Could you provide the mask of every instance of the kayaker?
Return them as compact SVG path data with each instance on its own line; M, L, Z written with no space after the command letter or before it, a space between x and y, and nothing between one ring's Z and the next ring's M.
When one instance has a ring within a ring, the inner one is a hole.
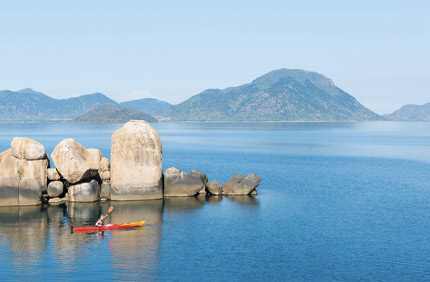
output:
M104 222L105 220L109 215L112 211L113 210L113 206L112 205L109 209L107 214L106 215L102 215L99 220L94 224L97 226L104 226Z

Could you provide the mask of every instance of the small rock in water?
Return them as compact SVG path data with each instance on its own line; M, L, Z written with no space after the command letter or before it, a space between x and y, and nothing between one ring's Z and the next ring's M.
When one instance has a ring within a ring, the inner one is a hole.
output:
M209 182L207 185L208 190L211 195L221 195L222 193L222 187L220 183L217 181L216 180Z
M240 174L236 174L225 183L222 188L223 190L223 194L228 195L247 195L251 193L261 182L261 177L257 174L251 174L247 176L245 176Z

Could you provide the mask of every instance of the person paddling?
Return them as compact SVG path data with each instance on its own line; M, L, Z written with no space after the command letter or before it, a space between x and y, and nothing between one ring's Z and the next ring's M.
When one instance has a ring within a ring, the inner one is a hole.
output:
M113 210L113 206L112 206L108 209L108 213L106 215L102 215L99 220L94 224L97 226L104 226L104 222L105 220Z

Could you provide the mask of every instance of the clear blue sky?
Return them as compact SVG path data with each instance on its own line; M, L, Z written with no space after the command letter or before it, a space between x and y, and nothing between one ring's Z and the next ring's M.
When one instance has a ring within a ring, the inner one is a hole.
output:
M0 1L0 89L18 90L29 87L56 98L63 98L96 92L101 92L118 101L151 96L174 103L178 103L208 88L223 88L246 83L271 70L282 68L298 68L319 72L331 78L335 84L357 98L361 103L380 114L392 112L404 104L422 104L430 101L430 1L250 1Z

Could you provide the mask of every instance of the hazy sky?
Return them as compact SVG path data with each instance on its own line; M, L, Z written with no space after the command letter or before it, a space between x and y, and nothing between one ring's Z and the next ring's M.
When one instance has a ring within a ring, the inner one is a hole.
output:
M103 93L117 101L146 97L155 97L173 103L178 103L208 88L223 88L244 84L272 70L282 68L297 68L315 71L330 77L335 84L358 99L361 103L380 114L392 112L405 104L422 104L430 101L430 1L298 1L75 1L0 1L0 89L18 90L29 87L56 98L64 98L97 92Z

